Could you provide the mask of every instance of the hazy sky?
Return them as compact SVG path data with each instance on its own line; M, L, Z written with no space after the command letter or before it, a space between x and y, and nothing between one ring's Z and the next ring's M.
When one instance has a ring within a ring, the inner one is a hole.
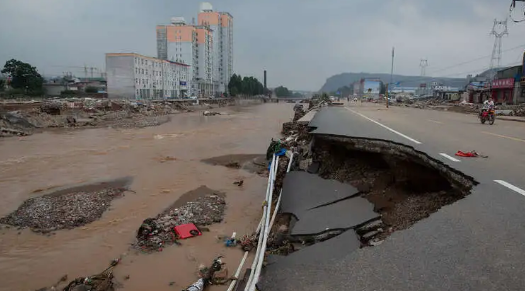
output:
M396 46L395 73L418 75L420 58L428 58L427 75L461 77L489 66L490 57L443 71L439 69L491 54L494 39L489 35L494 17L507 18L510 0L387 0L381 1L359 0L217 0L211 2L216 10L230 12L234 17L234 71L243 75L253 75L261 79L263 69L268 70L269 87L284 85L292 89L318 90L329 76L344 72L390 72L391 46ZM171 16L184 16L188 22L197 15L200 1L184 0L0 0L0 67L9 59L13 58L34 64L44 75L56 75L68 70L82 77L84 65L104 70L104 54L108 52L133 52L156 57L156 44L155 25L168 23ZM519 24L509 23L509 36L504 38L503 49L524 45L518 49L504 52L502 64L519 63L525 44L525 22Z

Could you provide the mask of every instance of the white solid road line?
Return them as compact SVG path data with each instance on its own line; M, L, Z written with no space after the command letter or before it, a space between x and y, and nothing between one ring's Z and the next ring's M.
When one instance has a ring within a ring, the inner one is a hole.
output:
M395 130L372 119L368 118L368 117L349 108L345 108L348 110L370 121L375 123L380 126L396 134L417 144L421 144L422 143L401 133Z
M453 157L444 153L440 153L440 155L452 161L456 162L460 162L460 160Z
M493 181L512 190L524 196L525 196L525 190L524 190L509 183L502 180L495 180Z

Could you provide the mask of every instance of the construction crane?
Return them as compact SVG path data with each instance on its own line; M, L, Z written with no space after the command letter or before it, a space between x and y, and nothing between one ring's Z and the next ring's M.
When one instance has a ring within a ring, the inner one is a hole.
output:
M523 22L525 21L525 0L512 0L511 3L509 11L509 17L512 21L516 23ZM522 12L523 16L521 16L521 19L515 19L513 16L513 12L516 8L516 2L521 2L523 3L522 8Z

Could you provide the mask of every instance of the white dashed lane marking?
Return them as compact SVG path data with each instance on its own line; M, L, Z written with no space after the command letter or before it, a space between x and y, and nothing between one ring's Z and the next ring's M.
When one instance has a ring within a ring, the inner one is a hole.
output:
M460 162L460 160L453 157L444 153L440 153L440 155L454 162Z
M400 136L417 144L421 144L422 143L418 141L393 129L364 115L353 110L348 108L345 108L348 110L380 126Z
M524 190L509 183L505 181L501 180L494 180L494 182L495 182L514 191L524 196L525 196L525 190Z

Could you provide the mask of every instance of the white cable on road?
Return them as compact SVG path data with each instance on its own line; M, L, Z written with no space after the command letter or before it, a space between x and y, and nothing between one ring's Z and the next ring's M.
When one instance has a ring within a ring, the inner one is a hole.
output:
M418 141L391 128L385 125L370 118L349 108L345 108L348 110L380 126L400 136L413 142L417 144L421 144L422 143Z
M272 228L276 218L277 214L279 210L280 205L282 196L282 188L281 188L279 196L272 217L272 218L269 226L270 232ZM292 154L289 161L286 173L287 173L290 171L293 160L294 154L293 152Z
M267 203L266 211L267 211L265 219L266 219L264 228L264 232L261 232L263 239L260 251L257 258L256 257L257 263L255 269L252 269L253 276L251 281L246 286L246 290L255 291L256 284L258 281L264 260L265 253L267 241L270 231L269 227L271 210L272 199L275 179L277 175L279 163L279 156L277 156L275 163L276 164L272 164L272 167L275 167L273 178L271 181L270 190L270 194L268 198Z
M269 174L266 194L265 201L265 205L263 209L263 214L261 231L259 235L258 243L256 253L253 260L251 268L252 272L251 272L246 285L246 291L253 280L254 274L254 270L256 269L260 252L261 252L263 242L266 230L266 226L265 223L267 216L268 201L271 196L271 187L273 179L276 157L275 153L272 158L272 162L270 165L270 170Z
M235 278L237 278L236 280L232 280L227 291L232 291L238 281L238 277L240 276L240 273L245 262L247 258L249 252L247 251L246 251L234 275Z
M282 187L280 193L280 194L273 213L272 218L269 224L266 228L264 235L263 245L261 249L261 253L259 254L260 258L258 259L258 263L255 270L253 268L251 273L255 275L249 285L247 283L245 291L256 291L256 284L257 284L262 270L262 266L264 261L264 256L267 245L267 240L270 234L270 232L275 221L279 208L282 196ZM286 172L288 173L290 171L293 160L294 155L292 152L287 168ZM277 157L277 163L275 173L271 187L273 190L275 180L277 176L278 168L278 161L279 157ZM268 216L271 212L271 209L268 209Z

